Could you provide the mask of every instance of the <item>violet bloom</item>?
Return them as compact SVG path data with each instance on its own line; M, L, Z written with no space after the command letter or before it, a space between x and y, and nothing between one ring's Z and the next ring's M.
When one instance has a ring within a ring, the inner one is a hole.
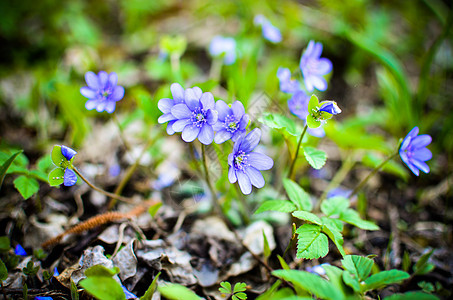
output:
M295 80L291 80L291 73L289 69L280 67L279 68L277 72L277 76L279 80L280 88L281 91L285 93L295 93L301 90L299 81Z
M246 135L241 136L234 145L233 152L229 154L228 158L229 170L228 176L230 183L234 183L238 181L241 190L243 194L250 194L252 190L252 185L258 188L263 187L265 183L264 179L260 172L262 170L267 170L273 167L273 161L271 158L264 154L256 152L252 152L259 142L261 137L261 129L256 128Z
M14 253L19 256L27 256L27 254L24 248L19 244L17 244L15 248Z
M64 183L63 181L64 186L73 186L77 181L77 176L73 170L67 167L66 166L64 173ZM66 146L62 145L61 146L61 152L64 157L69 161L78 153L76 151Z
M167 133L172 136L175 132L173 129L173 125L178 119L171 114L171 108L177 104L184 103L184 90L181 85L177 83L173 83L170 88L173 99L168 98L164 98L158 101L158 106L159 110L161 110L164 114L157 119L160 124L168 122L167 129ZM201 89L196 88L196 92L201 94Z
M432 159L432 154L430 150L425 147L430 144L432 140L431 136L426 134L418 135L419 131L419 127L414 127L408 134L404 139L399 150L399 154L402 160L416 176L419 176L419 169L425 173L429 173L430 169L428 165L424 162Z
M323 111L328 113L334 115L338 114L342 112L340 108L338 106L335 101L333 101L327 100L329 101L324 101L320 103L321 105L319 109L319 111Z
M174 105L171 109L171 114L177 119L172 125L174 132L182 132L182 139L186 142L192 142L197 138L203 144L207 145L213 142L214 136L214 131L212 125L214 125L218 118L217 112L214 108L215 104L213 95L209 92L202 93L201 89L197 87L185 89L184 96L184 102Z
M262 15L256 15L254 19L254 24L262 27L262 34L265 39L273 43L277 43L281 42L282 38L282 36L280 30L276 27L267 19Z
M85 104L86 109L90 110L95 109L99 112L106 111L109 113L113 113L116 106L116 102L121 100L124 96L125 91L123 87L117 85L118 77L115 71L109 74L104 71L100 71L97 75L90 71L85 74L85 79L88 86L82 87L80 90L81 94L89 99Z
M218 144L222 143L230 139L235 143L241 135L245 134L245 129L248 124L249 120L249 116L245 112L243 104L239 101L235 101L231 106L231 108L222 100L218 100L215 105L215 108L218 113L218 121L214 124L213 128L216 132L214 141Z
M321 43L315 43L314 41L310 41L306 49L301 58L300 63L300 68L302 72L303 77L306 88L311 93L315 88L321 91L325 91L327 88L327 81L322 77L332 71L332 64L329 59L320 57L322 52L323 47Z
M310 98L301 90L297 92L288 100L288 106L291 112L299 118L303 120L307 119L308 113L308 106L309 100Z
M217 57L223 55L224 60L223 60L225 65L229 65L233 64L236 60L236 42L233 38L229 37L215 36L212 40L209 47L209 52L213 57Z

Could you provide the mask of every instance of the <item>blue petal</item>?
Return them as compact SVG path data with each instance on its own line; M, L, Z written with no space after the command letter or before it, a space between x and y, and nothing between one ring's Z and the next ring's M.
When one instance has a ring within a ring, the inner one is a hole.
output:
M104 111L106 104L106 102L104 101L98 101L96 108L96 111L100 112Z
M124 292L126 299L134 299L138 298L137 296L127 290L127 288L123 285L122 284L122 288Z
M282 38L282 36L280 30L269 22L262 24L262 29L263 37L269 41L273 43L277 43L281 42Z
M72 159L77 153L76 151L66 146L62 145L61 148L61 152L62 154L68 161Z
M188 107L186 104L175 104L171 109L171 111L172 115L179 119L186 119L191 117L192 113L192 112Z
M173 128L174 121L170 121L167 126L167 130L166 128L167 134L172 135L176 132L175 131Z
M21 256L27 256L27 254L23 247L19 244L17 244L14 251L15 254Z
M171 109L174 105L175 104L173 100L169 98L164 98L159 100L158 105L159 110L164 113L170 113L171 111Z
M418 160L421 161L426 161L431 159L432 158L432 154L430 150L426 148L421 148L423 149L419 149L413 152L413 158Z
M118 77L116 73L115 72L111 72L108 77L108 81L110 86L112 87L116 86L118 81Z
M183 129L182 134L182 139L186 142L190 142L194 141L197 137L200 131L200 128L196 126L187 126Z
M417 136L411 140L411 146L414 148L412 149L417 149L425 147L431 143L432 141L432 139L430 135L425 134Z
M80 89L80 93L85 97L89 99L91 99L96 98L97 94L97 91L92 89L93 88L87 87L83 87Z
M258 170L268 170L272 168L274 163L273 162L272 158L264 154L256 152L251 152L253 153L249 153L248 158L247 160L250 165Z
M213 109L214 109L215 104L213 94L209 92L204 92L206 93L203 93L200 99L200 101L204 110Z
M252 167L247 167L245 170L246 174L249 178L252 185L258 188L262 188L264 186L265 182L263 177L261 173L256 169Z
M218 115L217 111L213 110L214 109L209 109L206 114L206 118L207 124L212 125L216 123L218 119Z
M182 132L187 125L191 124L191 123L190 119L181 119L174 122L172 127L175 132Z
M219 121L224 122L226 117L230 114L230 107L222 100L218 100L215 105L215 109L218 113L218 117Z
M322 103L320 108L319 111L327 112L328 113L334 115L341 113L341 109L338 106L335 101L324 101L326 102Z
M184 102L184 90L181 85L177 83L173 83L170 88L171 92L172 95L175 103L180 103Z
M245 114L245 110L243 105L240 101L236 101L232 104L231 108L236 119L238 120Z
M256 128L246 135L240 146L240 150L245 151L243 152L248 153L252 151L258 144L260 140L261 136L261 130L258 128Z
M198 136L198 139L202 144L207 145L211 144L214 138L214 132L212 128L212 126L205 124L201 129Z
M85 73L85 80L88 86L93 89L96 90L100 89L99 81L97 75L94 73L90 71L89 71Z
M331 72L333 67L332 64L332 63L329 59L325 58L320 58L317 62L316 67L311 71L315 74L319 75L323 75L327 74Z
M233 135L233 134L225 129L221 129L223 130L217 131L217 132L214 139L215 143L220 144L230 139Z
M247 195L251 193L252 189L252 186L249 178L245 173L241 171L237 171L236 174L240 188L243 194Z
M158 123L161 124L165 123L169 121L176 120L176 116L175 118L171 113L167 113L165 114L164 114L158 118Z
M425 173L429 173L430 169L428 165L424 162L420 161L416 159L412 159L411 161L413 165Z
M77 175L71 170L72 169L66 168L64 175L64 185L67 186L73 186L77 181Z
M103 88L107 86L108 78L108 73L104 71L100 71L98 74L99 84L100 82L100 88Z
M235 183L237 180L236 172L234 167L230 165L228 174L228 178L230 182L231 183Z
M188 107L191 111L195 110L195 109L200 107L200 104L199 97L197 97L194 91L194 90L189 88L185 90L185 102Z
M99 100L93 99L92 100L88 100L85 104L85 106L87 110L91 110L95 108L98 104Z
M113 113L115 109L116 105L116 102L112 101L110 101L105 104L105 108L104 108L106 112L111 113Z
M112 94L110 95L109 100L115 101L119 101L120 100L124 97L125 91L124 87L120 86L116 86Z
M195 87L192 88L193 91L197 99L200 99L203 93L201 89L201 88L195 86Z

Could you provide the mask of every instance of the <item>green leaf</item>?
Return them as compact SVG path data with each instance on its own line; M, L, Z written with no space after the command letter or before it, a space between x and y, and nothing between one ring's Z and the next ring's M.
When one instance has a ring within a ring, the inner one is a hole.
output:
M89 268L84 272L87 277L95 277L93 276L100 277L112 277L120 272L120 269L117 267L115 267L111 269L106 267L102 265L95 265Z
M260 207L256 210L254 214L258 214L267 211L277 211L287 213L295 211L297 208L292 202L285 200L267 200L262 203Z
M290 268L284 259L279 255L277 255L279 261L283 269L287 270L291 269Z
M265 233L263 229L262 233L263 235L263 240L264 246L263 244L264 251L263 249L264 258L267 259L271 254L271 252L267 238Z
M292 270L274 270L272 274L287 281L291 282L302 289L312 293L319 298L323 299L327 299L338 300L344 299L344 295L338 290L337 290L333 284L323 279L319 276L304 271Z
M148 211L152 218L154 218L158 211L161 206L162 206L162 202L157 202L159 203L156 203L149 207Z
M352 288L355 292L360 293L362 292L361 289L360 283L357 277L352 273L346 270L346 271L343 272L342 277L343 280L346 285Z
M10 156L0 167L0 190L2 185L2 184L8 170L11 165L18 155L22 153L24 151L20 150L22 151L19 151Z
M72 279L72 277L70 281L71 283L70 287L71 299L74 300L79 300L79 295L77 287L75 283Z
M304 149L304 155L309 164L315 169L321 169L325 164L327 159L327 155L324 151L316 149L316 148L306 146L302 148Z
M366 279L369 275L371 271L374 261L371 259L362 256L354 255L348 255L344 257L345 258L341 261L345 270L347 270L357 277L359 281L362 281Z
M322 228L322 231L330 238L337 248L342 256L344 257L346 255L343 248L343 237L340 231L338 231L336 227L325 224L324 225Z
M326 217L322 217L321 219L324 225L328 225L328 226L336 229L337 231L342 232L344 227L344 223L341 220L333 218L334 219Z
M64 181L64 169L57 167L49 173L48 179L50 186L60 186Z
M346 286L343 280L342 276L344 272L343 270L335 266L325 264L322 266L325 271L330 283L332 283L336 289L340 291L345 295L351 295L351 297L353 293L351 291L348 286Z
M385 300L438 300L439 298L434 295L419 291L410 291L412 292L407 292L403 294L394 294L390 296L385 298Z
M54 165L58 167L62 167L62 162L67 161L67 159L63 156L60 145L55 145L52 150L51 153L51 158Z
M322 222L320 218L314 214L309 212L303 211L295 211L291 214L295 217L302 220L319 225L322 225Z
M318 97L314 94L311 95L308 106L308 111L310 115L314 110L318 110L319 102Z
M165 285L160 285L158 288L159 292L165 297L172 300L184 299L187 300L198 300L203 299L198 296L192 291L184 286L178 284L168 283L163 284Z
M289 179L284 178L286 179L283 179L283 184L287 194L288 194L289 200L290 200L296 205L299 210L311 211L312 209L312 205L310 197L297 183Z
M321 210L324 214L328 216L339 215L348 208L350 204L348 199L344 197L338 196L334 197L332 197L327 199L322 202L321 206Z
M101 300L104 299L118 300L122 300L126 299L124 292L120 284L115 280L111 277L99 276L91 276L93 277L88 277L80 281L79 285L84 288L86 292L87 292L96 298Z
M152 300L152 297L157 288L157 281L161 273L160 271L155 277L145 293L141 298L140 296L140 300Z
M296 136L300 136L301 132L297 127L296 124L293 119L288 118L288 117L277 114L268 114L259 118L259 121L265 125L273 129L276 129L286 135Z
M243 300L247 299L247 297L246 293L240 292L239 293L235 293L233 297L236 297L238 299Z
M0 236L0 251L3 252L9 251L11 247L10 244L10 240L8 236Z
M323 257L327 255L329 249L327 236L321 232L321 226L316 225L312 224L304 224L298 228L296 232L298 235L297 248L297 252L296 257L298 258L311 259Z
M418 275L423 275L429 273L434 267L434 265L428 263L429 258L430 258L433 253L434 249L432 249L432 250L426 253L420 257L420 258L414 266L413 269L415 274Z
M219 290L220 292L227 295L227 294L231 294L232 292L231 288L231 284L228 281L224 281L220 283L221 288L220 286Z
M39 190L39 184L37 180L23 175L21 175L14 180L14 185L23 197L24 199L28 199L29 198Z
M347 209L340 214L340 219L345 222L365 230L379 230L379 227L375 224L369 221L364 220L360 218L359 214L355 210L351 209Z
M8 271L5 265L1 259L0 260L0 281L3 281L7 279L8 277Z
M246 291L246 287L247 285L248 284L239 282L235 284L234 288L233 293L236 293Z
M388 285L400 282L410 277L408 273L398 270L391 270L387 271L383 271L373 275L369 277L365 280L365 286L362 286L362 291L364 292L369 290L373 290L379 288L384 287Z

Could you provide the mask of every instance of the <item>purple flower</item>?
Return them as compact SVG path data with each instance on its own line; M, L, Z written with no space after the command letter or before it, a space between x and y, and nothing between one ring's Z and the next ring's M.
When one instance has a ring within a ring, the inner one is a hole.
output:
M307 266L306 271L320 276L326 275L326 270L325 272L324 266L330 266L330 264L328 263L322 263L324 264L314 266L312 267L308 267Z
M113 113L116 106L116 102L121 100L124 96L125 91L123 87L117 85L118 77L115 71L109 74L104 71L100 71L97 75L90 71L85 74L85 79L88 86L85 86L80 89L82 95L89 99L84 106L89 110L95 109L99 112L106 111L109 113Z
M61 152L64 157L69 161L78 153L76 151L66 146L62 145L61 146Z
M291 80L291 73L289 69L280 67L277 72L277 76L279 80L280 86L280 90L285 93L295 93L301 90L299 81L295 80Z
M299 118L303 120L307 119L308 113L308 109L309 97L301 90L297 92L288 100L288 106L291 112Z
M430 150L425 147L430 144L432 140L431 136L426 134L418 135L419 131L419 127L414 127L407 135L404 139L399 150L399 155L403 161L415 175L419 176L419 169L425 173L429 173L430 169L428 165L424 162L432 159L432 154Z
M262 15L256 15L254 19L254 24L262 27L262 34L265 39L273 43L277 43L281 42L282 38L281 32L278 28L271 24L271 22Z
M236 43L234 39L230 37L215 36L212 40L209 47L209 52L213 57L217 57L223 55L224 55L224 63L225 65L229 65L233 64L236 60Z
M243 105L240 101L236 101L231 105L231 109L223 100L218 100L215 105L215 108L218 113L218 121L214 124L213 128L216 132L214 141L218 144L222 143L230 139L235 143L241 135L245 134L245 129L248 124L249 120L248 114L245 114L245 110Z
M33 299L38 300L53 300L53 299L52 297L44 296L37 296Z
M217 112L214 108L215 104L213 95L209 92L202 93L202 89L195 87L184 90L184 103L175 104L170 111L176 120L172 125L173 130L176 132L182 132L182 139L187 142L192 142L197 138L203 144L208 145L214 140L214 131L212 125L214 125L218 118Z
M124 285L121 285L122 288L125 295L125 298L128 299L137 299L138 297L129 291L127 289Z
M173 83L170 88L173 99L165 98L161 99L158 103L158 107L164 114L159 117L158 121L160 124L164 123L169 122L167 126L167 133L172 136L175 132L173 129L173 125L177 120L177 118L171 114L171 108L177 104L184 103L184 90L181 85L177 83ZM196 92L201 94L201 89L198 91L199 88L196 88Z
M332 64L330 60L326 58L320 58L322 51L323 47L321 43L315 43L314 41L310 41L306 49L301 58L300 62L300 66L306 87L309 92L312 92L315 88L321 91L325 91L327 88L327 81L321 76L328 74L332 69Z
M27 256L27 254L23 247L19 244L17 244L15 248L14 253L19 256Z
M334 115L338 114L342 112L340 108L338 106L335 101L330 101L330 100L328 101L324 101L320 103L321 105L319 109L319 111L323 111L328 113Z
M73 170L69 168L66 167L64 173L64 178L63 176L64 182L62 183L66 186L73 186L77 181L77 176ZM64 157L69 161L78 153L76 151L66 146L62 145L61 146L61 152Z
M233 152L229 154L228 158L229 170L228 176L230 183L235 183L237 180L242 193L246 194L250 194L252 190L252 185L258 188L263 187L265 183L264 179L259 170L267 170L273 167L273 161L271 158L264 154L256 152L252 152L259 142L261 137L261 129L256 128L246 135L242 135L234 144Z

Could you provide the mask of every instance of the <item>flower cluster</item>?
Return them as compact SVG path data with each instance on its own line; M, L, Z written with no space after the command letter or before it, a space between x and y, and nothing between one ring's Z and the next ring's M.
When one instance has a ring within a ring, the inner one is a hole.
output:
M426 134L418 135L419 131L419 127L414 127L407 135L402 142L401 146L399 150L399 154L402 160L416 176L419 176L419 171L421 170L425 173L429 173L430 169L428 165L424 162L432 159L432 154L430 150L425 147L430 144L432 140L431 136Z
M260 188L264 185L264 180L259 171L271 169L273 163L272 159L263 154L252 152L259 142L262 133L259 129L255 129L246 135L246 128L250 119L241 101L236 101L229 106L222 100L214 101L213 95L209 92L203 93L199 87L185 89L175 82L171 87L173 99L163 98L158 103L158 108L162 111L163 115L159 117L158 122L162 124L168 122L167 129L168 133L182 132L182 139L186 142L191 142L197 139L204 145L208 145L213 142L220 144L230 140L234 141L234 148L229 157L229 179L232 184L238 181L243 194L249 194L253 186Z
M89 99L85 104L86 109L90 110L95 109L99 112L105 111L109 113L113 113L116 106L116 102L121 100L124 96L125 91L123 87L117 85L118 77L115 71L109 74L104 71L100 71L97 75L90 71L85 74L85 79L88 86L85 86L80 89L82 95Z

